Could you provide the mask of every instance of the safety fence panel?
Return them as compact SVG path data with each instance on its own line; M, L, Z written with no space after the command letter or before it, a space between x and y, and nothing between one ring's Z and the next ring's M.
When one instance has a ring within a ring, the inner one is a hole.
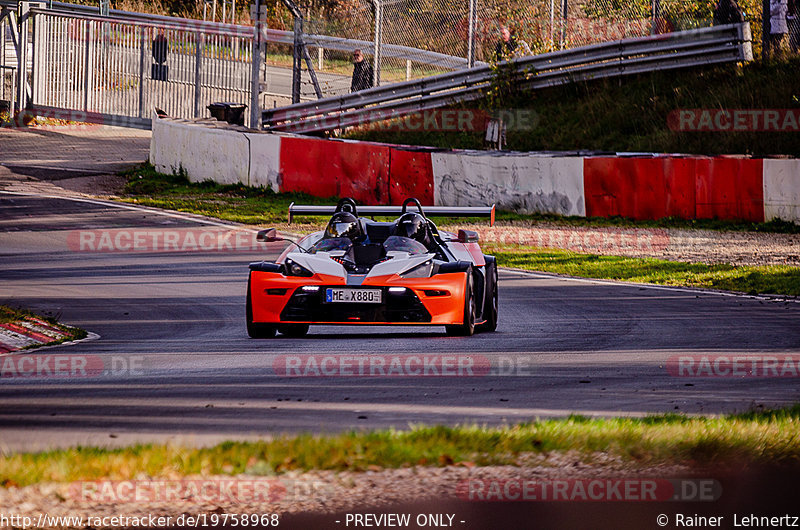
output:
M83 112L90 121L106 120L119 125L148 126L152 111L162 111L168 115L181 118L209 117L208 105L214 101L249 105L253 34L229 34L200 26L151 24L94 17L38 12L35 19L37 37L34 47L34 106L40 109L74 111L73 118L79 122ZM245 124L249 124L249 114L245 112Z

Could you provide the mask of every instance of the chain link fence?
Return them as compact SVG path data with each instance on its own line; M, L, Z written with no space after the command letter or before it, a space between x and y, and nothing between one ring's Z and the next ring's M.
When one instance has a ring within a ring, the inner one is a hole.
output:
M496 60L503 47L503 27L507 28L519 54L535 54L626 38L631 38L713 25L715 1L689 0L338 0L299 0L297 4L304 17L305 41L324 96L349 93L353 71L353 51L360 48L374 73L374 83L383 84L424 77ZM760 53L762 0L741 0L739 4L754 33L755 52ZM292 15L279 0L270 6L269 28L292 30ZM268 43L267 63L291 68L291 45ZM315 93L305 62L301 92L301 99L314 99ZM320 39L321 35L340 40L334 47L329 40Z

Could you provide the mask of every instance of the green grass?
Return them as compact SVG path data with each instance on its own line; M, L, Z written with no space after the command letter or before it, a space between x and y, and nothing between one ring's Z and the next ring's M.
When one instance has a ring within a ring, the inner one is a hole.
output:
M33 318L37 318L47 322L61 331L65 334L64 338L53 342L48 343L48 345L54 345L69 341L85 338L88 334L85 330L78 328L64 325L59 323L56 317L46 317L35 314L27 310L12 308L4 305L0 305L0 323L12 323ZM29 347L39 347L34 345Z
M596 453L610 454L639 465L674 463L710 465L749 462L795 463L800 461L800 442L797 435L800 424L800 405L785 409L713 418L669 414L636 419L591 419L579 416L540 421L503 428L426 426L417 426L408 431L351 432L327 436L310 435L286 436L259 442L226 442L210 448L190 448L162 445L144 445L115 449L81 448L35 453L12 454L0 457L0 486L22 486L40 482L106 479L125 480L143 474L152 477L199 474L233 475L243 473L255 475L273 475L295 470L336 470L363 471L373 467L394 468L417 465L434 467L467 462L477 465L525 465L532 455L571 451L579 452L589 462Z
M683 132L670 130L667 125L668 114L677 109L800 109L800 56L783 62L751 63L741 67L730 65L698 70L643 74L627 78L583 82L518 94L505 103L504 108L533 110L539 118L532 130L508 130L507 149L523 151L558 150L582 150L717 154L752 154L758 156L774 154L800 155L800 134L796 132ZM483 149L483 132L355 130L348 137L373 141L452 148ZM486 102L469 103L465 108L485 108Z
M184 174L171 175L158 173L150 164L121 173L128 178L121 200L147 206L163 208L213 217L229 221L253 225L286 224L288 216L288 208L291 202L302 204L318 204L327 205L336 203L337 198L320 198L301 193L276 193L267 188L248 187L240 184L230 185L221 185L209 180L201 183L190 183Z
M641 258L587 254L555 249L541 249L530 247L513 247L488 244L483 246L485 252L494 254L501 266L554 273L580 277L617 280L665 285L699 287L742 292L750 294L772 294L800 296L800 268L780 265L754 266L737 266L726 264L713 264L676 262L652 258Z
M290 203L331 205L337 202L338 198L321 198L299 193L276 193L271 190L240 185L222 185L209 181L198 183L190 183L184 174L175 175L158 173L150 163L121 173L129 180L123 191L123 200L139 204L210 216L230 221L256 225L285 224ZM648 227L800 233L800 225L778 220L762 223L708 219L692 220L673 218L649 221L636 221L622 217L604 218L567 217L549 214L538 214L524 215L506 211L498 211L496 218L498 223L528 224L545 223L574 226ZM462 219L434 217L434 221L442 228L456 228L472 222L485 223L487 219L477 218ZM326 220L318 217L299 220L319 225L324 224Z

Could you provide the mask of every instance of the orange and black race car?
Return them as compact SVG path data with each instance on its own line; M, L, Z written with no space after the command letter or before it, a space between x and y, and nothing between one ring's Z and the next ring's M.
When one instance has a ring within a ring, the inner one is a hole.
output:
M498 308L498 273L495 257L482 254L475 231L459 230L457 235L439 231L431 220L427 218L418 200L410 197L401 207L383 206L359 206L351 199L341 199L336 207L290 205L290 222L293 215L332 215L325 230L313 233L289 245L275 262L251 262L246 301L247 332L253 338L275 337L276 331L289 336L301 336L307 334L310 324L343 325L421 325L444 326L449 335L471 335L477 331L493 331L497 328ZM428 213L451 217L489 216L494 221L494 206L488 208L472 207L427 207ZM258 241L282 241L274 228L259 232ZM394 222L376 222L364 216L398 216Z

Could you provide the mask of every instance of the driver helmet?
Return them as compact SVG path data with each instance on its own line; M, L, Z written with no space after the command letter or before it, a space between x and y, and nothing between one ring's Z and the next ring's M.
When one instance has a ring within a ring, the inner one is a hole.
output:
M361 238L362 232L358 218L349 212L338 212L332 216L326 228L324 238L348 238L354 241Z
M428 222L421 214L413 212L409 212L402 215L395 223L395 235L403 237L407 237L415 240L421 243L427 247L429 243L428 230Z

